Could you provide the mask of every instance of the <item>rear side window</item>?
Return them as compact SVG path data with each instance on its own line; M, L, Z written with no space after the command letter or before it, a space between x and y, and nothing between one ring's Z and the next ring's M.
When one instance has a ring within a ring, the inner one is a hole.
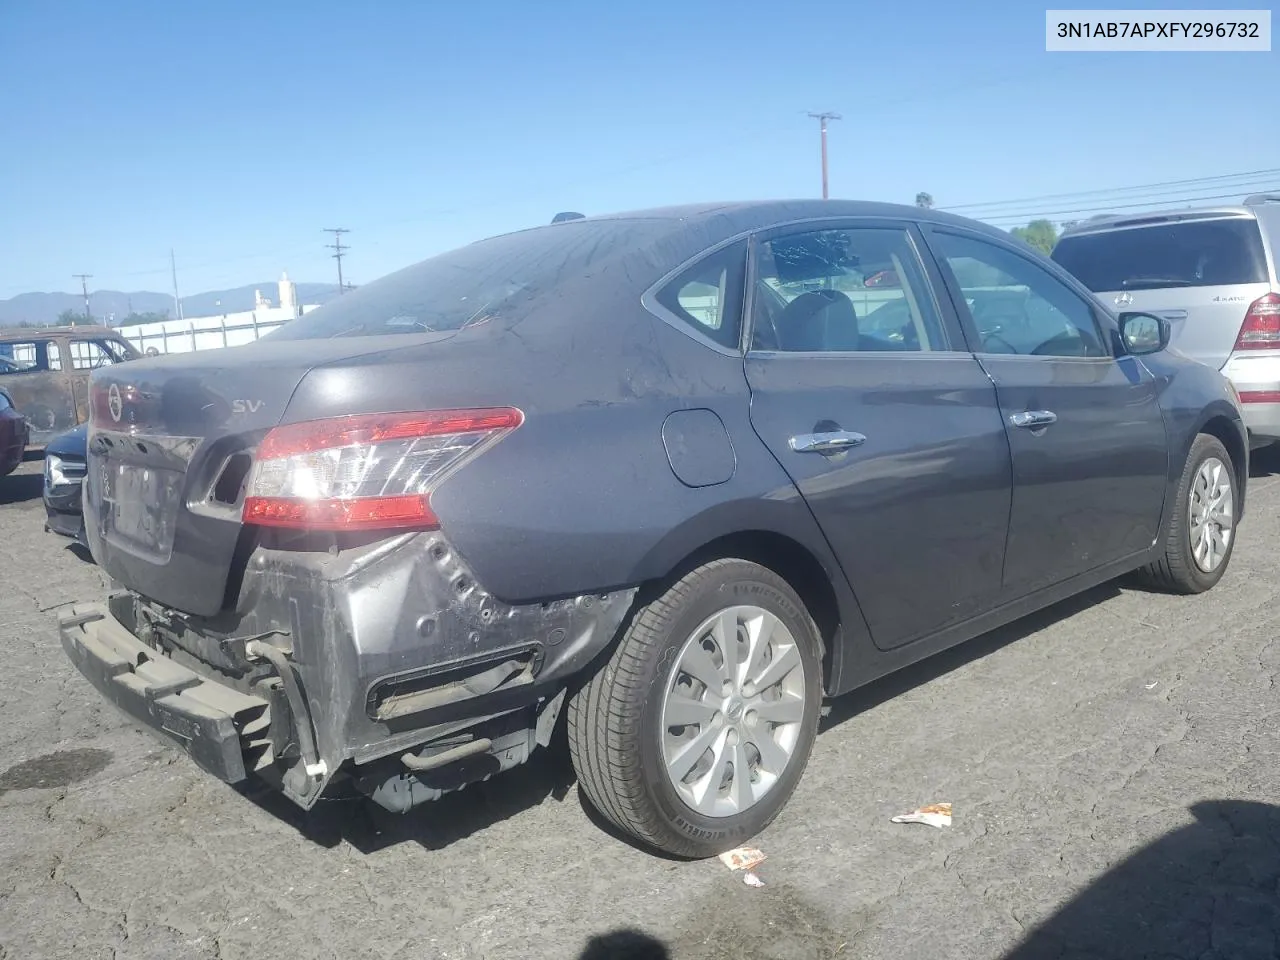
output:
M1094 292L1228 285L1266 282L1267 276L1264 249L1257 221L1249 216L1219 219L1160 223L1063 238L1054 249L1052 257Z
M746 257L746 242L735 243L700 260L666 285L656 296L657 301L679 320L722 346L735 349L739 347Z

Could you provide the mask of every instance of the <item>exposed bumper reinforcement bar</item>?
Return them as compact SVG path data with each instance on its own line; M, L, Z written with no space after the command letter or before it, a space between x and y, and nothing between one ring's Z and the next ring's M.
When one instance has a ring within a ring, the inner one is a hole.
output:
M81 673L104 695L128 715L179 744L200 767L230 784L246 779L242 736L265 727L268 721L268 702L206 679L145 645L112 617L105 604L79 604L59 618L59 631L63 648Z

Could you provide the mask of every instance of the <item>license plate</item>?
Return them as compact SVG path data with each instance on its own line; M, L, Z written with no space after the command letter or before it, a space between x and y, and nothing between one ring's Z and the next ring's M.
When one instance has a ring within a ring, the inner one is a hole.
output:
M174 527L180 502L182 473L133 464L109 463L103 467L103 511L107 538L158 561L166 561L172 548Z

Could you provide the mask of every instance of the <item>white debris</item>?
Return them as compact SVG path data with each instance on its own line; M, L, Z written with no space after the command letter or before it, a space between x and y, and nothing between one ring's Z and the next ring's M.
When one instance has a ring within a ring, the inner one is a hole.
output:
M745 874L743 879L746 884L753 887L761 887L765 886L765 882L756 874L752 871L748 870Z
M952 826L952 804L948 802L942 802L922 807L908 814L894 816L890 822L902 824L911 823L920 823L940 828Z

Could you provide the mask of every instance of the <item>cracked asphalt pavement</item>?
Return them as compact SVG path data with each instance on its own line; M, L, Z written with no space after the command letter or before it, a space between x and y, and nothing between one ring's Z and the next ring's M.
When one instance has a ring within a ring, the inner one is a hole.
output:
M630 928L653 938L636 958L946 958L1142 957L1248 960L1280 956L1280 747L1276 682L1280 667L1280 455L1259 455L1231 569L1215 591L1193 599L1151 594L1125 582L1108 585L835 702L796 797L757 842L770 858L759 871L768 886L754 890L718 862L677 863L648 855L609 834L584 810L561 758L553 755L401 818L348 799L326 802L309 818L269 794L229 788L201 773L178 751L137 730L82 681L63 656L53 624L55 606L99 592L99 572L42 527L37 462L0 485L0 959L301 957L566 958L624 956L595 937ZM890 817L936 800L955 804L952 828L890 824Z

